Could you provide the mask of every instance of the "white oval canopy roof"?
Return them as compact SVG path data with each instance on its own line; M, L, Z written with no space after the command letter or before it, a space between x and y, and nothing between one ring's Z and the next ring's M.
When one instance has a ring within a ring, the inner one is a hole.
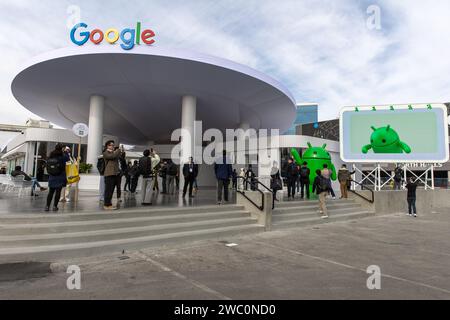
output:
M254 128L280 129L281 132L291 126L295 116L295 102L288 90L272 78L251 68L228 60L183 50L144 46L138 46L129 51L122 50L119 45L96 45L87 45L60 49L36 57L21 69L13 80L11 87L14 97L26 108L36 114L62 127L71 128L74 123L83 122L88 124L90 95L96 94L104 96L106 105L104 121L104 133L118 136L124 143L137 144L144 144L150 141L165 143L169 142L172 131L181 126L181 99L183 95L193 95L197 97L197 120L203 120L203 130L210 128L225 129L234 129L242 122L247 122Z

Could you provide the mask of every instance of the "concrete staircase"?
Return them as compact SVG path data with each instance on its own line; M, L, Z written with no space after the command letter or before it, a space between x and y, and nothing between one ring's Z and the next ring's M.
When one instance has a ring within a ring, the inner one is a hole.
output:
M115 252L120 253L124 250L136 249L161 245L177 242L182 242L206 239L218 239L238 235L260 232L264 231L264 227L258 224L242 206L236 205L227 205L223 206L203 206L192 208L173 208L157 209L139 208L113 212L102 212L63 214L59 213L33 215L29 214L0 216L0 262L25 261L52 261L53 259L95 255Z
M331 222L357 219L373 215L373 213L368 211L352 199L329 200L327 200L327 204L329 219L322 219L318 211L318 200L300 201L285 201L277 203L272 216L272 229L275 230L285 228L289 228L305 226Z

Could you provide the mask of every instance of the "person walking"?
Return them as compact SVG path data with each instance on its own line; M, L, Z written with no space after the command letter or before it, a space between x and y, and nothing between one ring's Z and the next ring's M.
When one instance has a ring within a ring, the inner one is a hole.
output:
M303 162L302 166L300 168L299 172L299 176L301 192L301 199L304 199L305 191L306 188L306 195L307 199L310 199L310 170L307 166L307 162Z
M356 171L351 172L348 170L346 164L343 164L341 168L339 169L338 174L338 180L340 184L341 199L343 198L347 199L348 197L348 186L351 179L351 174L352 176L355 172Z
M189 157L189 162L183 165L184 186L183 187L183 198L186 196L187 190L189 186L189 198L193 198L194 197L192 193L193 189L194 180L195 180L198 174L198 165L194 163L193 158L194 157Z
M58 211L58 204L60 199L61 193L62 188L66 186L67 182L67 178L65 169L66 163L70 160L67 154L66 155L63 151L64 146L59 143L55 147L55 149L51 152L47 162L47 171L49 175L48 185L49 187L49 191L46 204L45 211L50 211L50 206L53 199L53 211Z
M414 181L413 178L409 178L407 185L406 183L407 195L408 211L409 211L408 215L411 216L417 217L416 200L416 192L418 185L417 181Z
M312 191L314 194L314 192L318 195L319 203L319 212L322 216L322 218L328 218L328 213L326 205L326 197L328 193L329 186L328 179L322 176L321 170L316 170L316 176L313 183Z
M232 175L232 169L231 160L227 158L226 150L224 150L221 158L217 159L214 168L217 181L217 202L219 205L222 204L222 189L223 191L223 198L225 202L228 202L229 186L229 182Z
M324 179L325 178L329 185L328 188L328 192L331 193L332 198L335 199L336 199L336 197L334 191L332 187L331 177L332 175L332 171L329 169L327 164L324 164L323 166L323 170L321 171L321 175Z
M286 173L287 177L288 193L288 199L294 199L295 195L295 188L296 182L298 179L298 175L299 175L297 166L292 158L289 158Z
M402 183L403 171L399 166L396 166L395 170L394 168L394 179L393 177L394 183L394 190L401 190Z
M178 173L178 169L171 159L170 158L167 162L167 190L168 194L172 195L176 193L175 192L176 177Z
M105 145L105 150L103 153L103 158L105 162L104 179L105 184L104 203L104 210L115 210L118 208L112 205L112 199L117 182L117 176L119 173L119 159L121 156L121 152L122 152L120 148L115 148L115 144L113 140L108 140Z
M152 205L152 199L154 186L152 185L153 179L157 179L157 176L155 174L155 167L160 163L160 157L155 153L153 149L149 150L145 150L142 157L139 160L139 171L143 178L142 183L142 205L146 206L148 205Z

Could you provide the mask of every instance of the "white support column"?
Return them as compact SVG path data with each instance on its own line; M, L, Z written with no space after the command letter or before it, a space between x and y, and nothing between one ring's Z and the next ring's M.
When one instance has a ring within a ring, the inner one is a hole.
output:
M180 163L182 164L187 163L190 157L195 155L195 131L196 109L196 105L197 101L196 97L187 95L182 97L182 109L181 126L182 130L181 137L181 156Z
M97 169L96 167L98 156L102 153L103 137L103 128L104 110L105 98L101 96L97 95L93 95L90 99L90 106L89 121L88 128L89 126L88 144L86 162L93 165L92 172L97 173Z

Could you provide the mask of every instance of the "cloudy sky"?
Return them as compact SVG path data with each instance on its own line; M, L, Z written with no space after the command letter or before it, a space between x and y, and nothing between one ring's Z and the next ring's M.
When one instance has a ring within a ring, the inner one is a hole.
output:
M414 102L450 102L450 61L448 54L450 47L450 0L371 1L343 0L167 0L124 1L0 0L0 43L2 62L0 66L0 123L23 123L31 114L17 103L10 92L10 84L18 66L33 56L50 50L73 45L70 41L68 25L74 22L73 8L79 8L83 22L100 29L134 27L137 20L156 32L157 46L186 48L230 59L250 66L268 74L284 83L298 102L316 102L320 104L320 119L336 118L339 108L346 105L379 104ZM373 4L379 8L380 16L374 16Z

